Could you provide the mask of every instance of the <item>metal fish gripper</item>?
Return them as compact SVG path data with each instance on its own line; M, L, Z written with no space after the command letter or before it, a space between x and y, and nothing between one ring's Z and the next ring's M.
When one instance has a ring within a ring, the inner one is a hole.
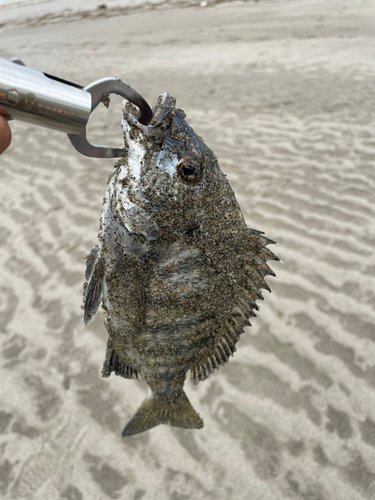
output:
M85 86L71 81L66 80L27 66L20 60L16 58L8 60L0 58L0 114L9 119L16 119L63 132L67 134L70 141L76 150L84 156L99 158L114 158L123 156L125 152L124 146L118 147L91 144L86 138L86 127L91 114L102 100L104 94L117 94L139 107L138 121L146 126L152 118L152 110L143 97L125 81L114 77L108 77L97 80Z

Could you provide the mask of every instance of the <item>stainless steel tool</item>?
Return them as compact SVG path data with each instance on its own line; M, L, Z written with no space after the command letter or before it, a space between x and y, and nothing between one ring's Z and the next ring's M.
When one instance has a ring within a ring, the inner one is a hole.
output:
M116 147L90 144L86 137L86 126L90 115L102 100L104 94L118 94L134 104L140 109L138 121L146 126L152 118L152 110L142 96L123 80L113 77L102 78L85 86L60 78L27 66L20 60L16 58L8 60L0 58L0 114L9 119L17 119L66 133L70 141L76 150L85 156L103 158L109 158L120 157L124 155L124 146Z

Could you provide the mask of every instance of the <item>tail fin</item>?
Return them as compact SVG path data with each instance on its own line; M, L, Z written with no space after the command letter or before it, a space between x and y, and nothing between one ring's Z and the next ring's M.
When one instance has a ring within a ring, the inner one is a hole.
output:
M185 428L203 428L203 421L198 414L193 408L184 391L182 391L178 399L172 403L156 401L151 390L148 395L139 408L134 416L127 424L122 433L123 437L132 435L146 431L160 424L168 424L174 426Z

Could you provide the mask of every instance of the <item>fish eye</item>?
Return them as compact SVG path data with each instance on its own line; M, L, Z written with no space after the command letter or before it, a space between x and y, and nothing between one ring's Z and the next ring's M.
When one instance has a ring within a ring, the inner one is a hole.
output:
M189 155L184 158L180 159L177 165L177 170L179 174L184 181L188 183L193 183L198 181L202 176L202 168L197 158Z

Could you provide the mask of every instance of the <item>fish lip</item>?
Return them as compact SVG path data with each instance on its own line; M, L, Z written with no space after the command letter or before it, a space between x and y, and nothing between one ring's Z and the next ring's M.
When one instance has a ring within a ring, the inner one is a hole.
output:
M166 92L159 95L152 109L153 115L148 125L141 124L138 120L138 110L134 105L127 101L123 101L123 116L122 123L123 129L125 128L124 121L129 126L131 131L136 131L141 134L143 139L148 143L148 146L152 145L161 147L165 140L171 128L176 108L176 100Z

